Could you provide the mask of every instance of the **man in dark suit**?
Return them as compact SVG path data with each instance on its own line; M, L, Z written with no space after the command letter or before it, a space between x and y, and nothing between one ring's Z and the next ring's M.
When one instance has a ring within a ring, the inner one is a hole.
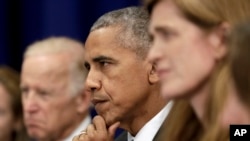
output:
M74 141L86 141L95 140L102 141L113 140L115 131L117 127L119 127L127 131L119 136L116 141L144 140L142 141L151 141L154 137L166 117L171 106L171 104L167 104L168 100L163 99L160 95L160 86L159 79L155 71L156 63L148 61L146 57L151 45L151 41L147 29L149 21L149 16L145 9L138 7L129 7L123 9L112 11L100 17L93 25L85 44L85 65L89 72L86 79L86 87L92 94L92 101L98 114L93 120L92 124L88 126L86 130L82 131L79 135L74 138Z

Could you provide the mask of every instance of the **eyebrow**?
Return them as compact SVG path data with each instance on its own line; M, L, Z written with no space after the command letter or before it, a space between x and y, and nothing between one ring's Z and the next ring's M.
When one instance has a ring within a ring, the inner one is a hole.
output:
M167 28L169 27L167 27L161 25L157 26L153 28L150 30L149 31L149 36L151 34L152 36L154 32L158 32L156 33L162 32L170 29Z
M92 60L94 63L98 63L104 61L111 61L116 62L114 59L106 56L101 55L99 56L98 56L92 59ZM90 65L88 61L85 61L84 63L85 67Z
M169 30L164 27L158 26L160 27L156 27L155 30L155 31L160 32L162 32L167 30Z
M107 60L113 61L114 59L111 58L106 56L101 55L99 56L98 56L92 59L93 62L98 62L102 61Z

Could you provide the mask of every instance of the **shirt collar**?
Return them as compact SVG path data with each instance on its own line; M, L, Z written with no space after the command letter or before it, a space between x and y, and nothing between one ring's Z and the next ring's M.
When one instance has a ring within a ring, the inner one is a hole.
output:
M129 132L127 136L128 140L129 141L133 140L136 141L152 141L154 137L158 131L160 127L163 123L169 112L173 104L173 103L171 100L162 110L149 121L141 128L135 137L133 137Z
M73 137L79 134L80 134L81 131L86 129L89 124L91 123L91 118L89 114L81 123L71 134L72 135L70 135L65 139L62 141L72 141Z

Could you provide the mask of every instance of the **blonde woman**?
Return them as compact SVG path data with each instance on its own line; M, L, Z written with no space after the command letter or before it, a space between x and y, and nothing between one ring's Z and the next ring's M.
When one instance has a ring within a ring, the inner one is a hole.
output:
M224 59L227 57L227 37L231 29L231 27L250 16L250 0L151 0L145 3L151 15L151 22L149 27L149 31L153 38L153 46L148 56L149 59L157 63L157 72L161 80L162 87L161 92L162 96L167 99L175 99L176 103L168 118L165 126L167 131L157 136L154 140L174 140L178 141L185 140L198 140L203 139L203 135L212 137L216 140L227 140L227 131L220 130L214 126L217 121L220 112L223 106L227 92L221 92L220 95L222 99L219 104L213 99L217 97L214 93L218 86L223 90L224 85L216 86L221 84L216 82L227 64ZM193 126L184 126L190 124L190 120ZM195 127L190 129L189 127Z

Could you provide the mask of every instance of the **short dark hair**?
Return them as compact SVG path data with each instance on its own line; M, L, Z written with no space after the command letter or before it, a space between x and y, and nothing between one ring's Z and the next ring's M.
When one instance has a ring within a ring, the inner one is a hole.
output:
M124 47L131 49L136 52L137 55L143 58L145 58L149 50L149 48L151 44L151 42L148 31L149 19L149 15L147 11L142 7L138 7L132 6L134 7L129 7L117 10L112 11L107 13L102 16L95 22L91 28L90 32L92 32L101 28L113 27L117 27L120 31L118 34L117 39L118 43L119 43Z

